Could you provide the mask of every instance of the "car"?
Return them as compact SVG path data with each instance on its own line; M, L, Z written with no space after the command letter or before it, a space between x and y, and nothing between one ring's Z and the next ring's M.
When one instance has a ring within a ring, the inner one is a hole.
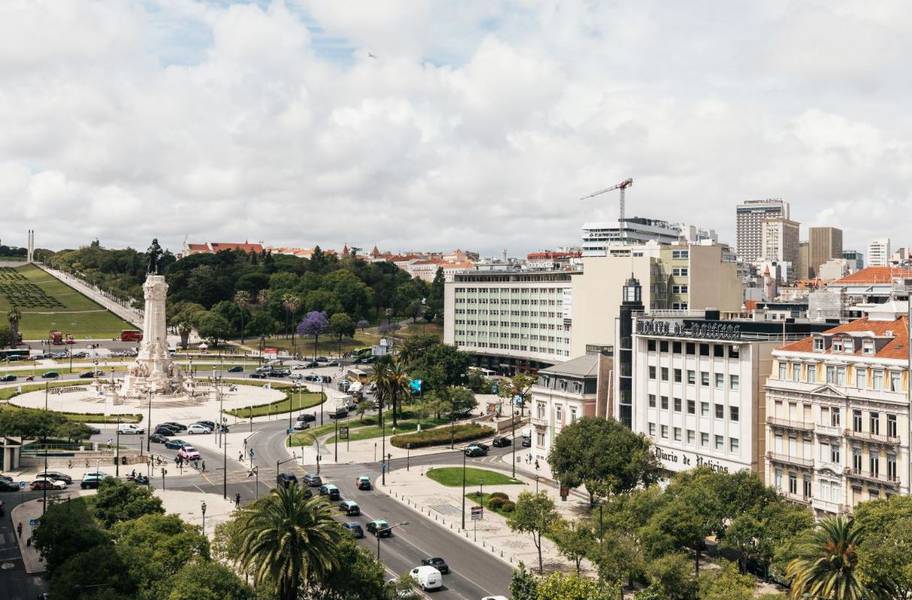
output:
M344 418L348 416L349 412L347 408L342 407L328 413L329 419L339 419Z
M410 570L410 576L418 585L424 591L439 589L443 586L443 582L442 573L433 567L424 565Z
M310 423L303 421L296 421L293 425L292 429L296 431L302 431L307 429L310 428Z
M232 373L236 373L243 372L244 370L243 366L237 365L230 367L227 371L227 372Z
M42 378L49 379L59 378L59 373L55 371L49 371L42 374Z
M84 379L90 379L95 377L97 372L93 371L86 371L81 373L80 373L78 377Z
M296 420L304 422L316 422L316 415L311 413L300 413L296 418Z
M421 563L422 565L434 567L436 569L442 574L448 574L450 570L447 564L443 558L437 557L430 557L422 559Z
M207 434L212 433L211 429L199 423L196 423L189 426L187 433L191 435L200 434Z
M510 447L512 444L512 439L505 436L497 436L492 441L492 446L499 448L504 447Z
M185 461L189 461L198 460L202 458L198 450L196 450L193 446L185 445L178 452L177 456Z
M95 472L87 472L84 476L79 486L83 489L97 489L102 481L109 476L103 472L97 471Z
M382 519L377 519L370 521L366 524L367 532L379 537L391 537L392 532L388 522Z
M329 360L324 366L330 367L331 366L339 366L340 364L338 361L334 360Z
M170 449L181 449L189 443L180 439L170 439L164 442L165 448Z
M315 382L319 382L322 380L320 375L310 374L304 376L304 380L307 381Z
M209 429L211 433L214 430L216 426L215 422L207 420L201 420L193 423L193 425L201 425Z
M349 500L344 500L339 505L339 509L349 516L357 516L361 514L360 507L356 502Z
M120 424L117 428L117 432L122 435L127 435L142 434L146 431L142 428L136 425L127 423L129 424Z
M321 486L319 490L320 495L326 495L330 501L335 501L340 500L340 491L336 485L327 483Z
M364 537L364 533L363 529L359 523L355 522L347 522L343 524L343 528L349 532L354 538L359 539Z
M368 491L372 489L372 485L371 480L369 476L360 476L356 478L357 490L364 490Z
M322 486L322 479L319 475L313 474L307 474L303 476L302 481L304 484L310 487L317 487Z
M466 447L464 452L467 457L477 457L486 456L488 452L487 450L477 445L471 445Z
M168 438L165 436L169 435L156 432L149 436L149 441L152 442L162 444L168 442Z
M182 432L187 430L187 426L176 422L163 422L161 425L168 427L178 432Z
M0 378L0 382L12 382L17 380L17 375L8 374L1 377Z
M292 473L286 473L282 472L277 475L277 485L281 485L286 488L293 484L297 486L298 482L297 477Z
M54 480L64 481L65 483L70 484L72 483L72 477L66 474L60 472L52 471L45 471L47 472L40 473L37 477L42 477Z
M531 435L523 435L521 439L521 446L525 448L527 448L531 447Z
M508 600L510 599L502 595L492 595L490 596L486 596L480 599L483 600Z
M58 490L66 488L66 483L61 481L54 481L50 479L39 478L31 482L30 487L31 491L42 490Z
M174 429L169 426L163 425L158 425L153 431L153 433L158 434L169 437L178 434L177 430Z
M254 372L249 374L250 379L251 378L258 379L263 379L267 378L267 377L266 373L256 372Z
M19 491L20 487L16 484L10 481L0 480L0 492L10 492Z
M327 357L323 356L319 356L317 357L316 357L315 361L319 363L324 363L328 362L329 359Z
M0 481L5 481L7 482L12 483L14 482L13 478L5 475L0 475Z

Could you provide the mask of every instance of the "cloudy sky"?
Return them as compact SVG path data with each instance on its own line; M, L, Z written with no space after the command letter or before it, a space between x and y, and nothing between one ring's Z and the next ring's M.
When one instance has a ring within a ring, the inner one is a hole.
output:
M245 2L177 0L2 0L0 9L0 239L24 245L26 228L36 228L40 247L74 247L97 237L107 246L146 246L154 235L173 248L190 241L263 241L267 244L336 247L343 243L397 249L460 247L513 254L578 243L582 222L616 216L617 195L579 202L579 197L630 176L636 181L628 196L628 213L693 223L717 229L725 240L734 243L734 204L746 198L783 197L801 224L843 226L848 247L863 248L873 236L890 235L895 245L907 245L912 170L909 57L912 53L912 18L904 1L556 1L298 0Z

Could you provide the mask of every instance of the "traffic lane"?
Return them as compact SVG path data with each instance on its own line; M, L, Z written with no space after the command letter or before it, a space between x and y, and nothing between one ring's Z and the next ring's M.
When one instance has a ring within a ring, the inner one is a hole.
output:
M0 519L0 588L3 592L0 596L12 600L32 600L40 591L46 591L46 585L42 577L30 575L25 572L11 518L11 510L24 501L32 500L40 495L33 492L14 492L0 494L0 498L5 504L4 514Z
M379 474L361 465L352 465L344 468L327 467L325 471L326 480L338 486L344 498L354 500L361 507L364 523L376 518L387 520L391 524L408 521L409 525L394 530L394 536L403 542L399 547L403 555L411 560L407 570L419 565L422 558L437 556L444 558L453 570L452 587L468 593L471 599L493 594L506 594L513 569L498 559L493 560L489 554L452 531L448 530L382 492L357 490L354 480L358 475L369 475L373 479Z

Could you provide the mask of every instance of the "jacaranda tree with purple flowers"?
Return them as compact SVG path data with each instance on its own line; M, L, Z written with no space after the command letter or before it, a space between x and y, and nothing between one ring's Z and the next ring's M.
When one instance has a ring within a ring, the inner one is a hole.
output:
M316 359L317 351L317 345L319 336L329 331L330 327L329 319L326 313L321 311L309 311L304 317L297 327L297 332L301 335L312 336L314 339L314 360Z

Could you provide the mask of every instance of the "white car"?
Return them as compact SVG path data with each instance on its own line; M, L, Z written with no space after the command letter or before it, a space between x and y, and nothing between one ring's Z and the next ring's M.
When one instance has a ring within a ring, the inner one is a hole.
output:
M55 489L60 489L58 490L66 489L67 485L66 481L52 479L49 477L38 476L32 483L39 481L47 481L51 483Z
M209 428L200 424L193 424L188 427L187 432L189 434L207 434L213 431Z
M443 577L439 570L430 566L420 566L410 570L410 577L425 591L437 589L443 587Z
M144 434L144 429L135 425L131 424L122 424L117 427L117 432L122 435L127 434L127 435L134 434Z

